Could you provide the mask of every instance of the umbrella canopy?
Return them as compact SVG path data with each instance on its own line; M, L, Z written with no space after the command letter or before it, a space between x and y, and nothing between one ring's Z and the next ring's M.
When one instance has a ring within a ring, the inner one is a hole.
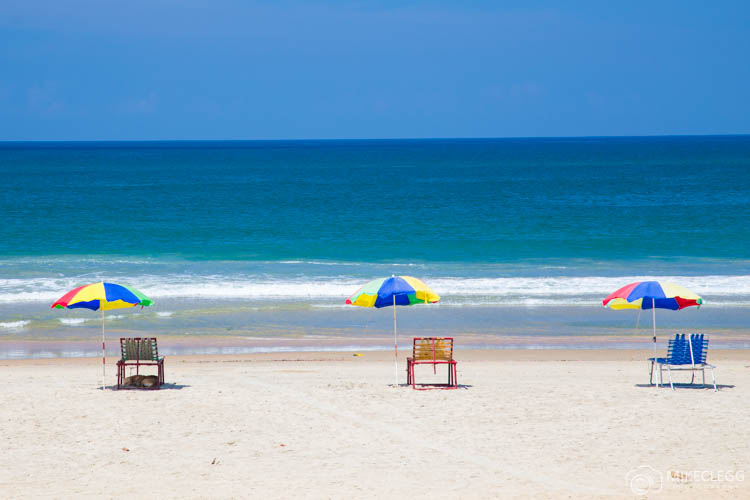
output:
M75 288L64 295L50 307L60 309L66 308L71 309L84 308L94 310L101 310L102 324L102 389L104 389L105 367L104 311L109 310L132 307L139 305L144 306L150 306L154 302L136 289L113 283L100 282Z
M703 302L702 298L687 288L669 282L653 281L643 281L629 284L615 291L603 300L603 305L612 309L649 309L656 308L678 310L691 306L700 306Z
M346 304L368 307L382 308L388 306L400 305L405 306L424 303L437 303L441 297L428 287L425 283L418 279L410 276L393 276L388 278L382 278L371 281L362 287L346 301Z
M113 283L100 282L75 288L64 295L50 307L55 308L85 308L93 310L110 310L129 307L133 307L137 305L150 306L153 302L141 292L136 289Z
M397 345L397 329L396 306L400 305L405 306L427 303L437 303L441 297L419 279L409 276L392 276L388 278L382 278L371 281L366 284L346 300L346 304L367 307L381 308L394 305L393 313L394 331L394 364L395 386L398 386Z

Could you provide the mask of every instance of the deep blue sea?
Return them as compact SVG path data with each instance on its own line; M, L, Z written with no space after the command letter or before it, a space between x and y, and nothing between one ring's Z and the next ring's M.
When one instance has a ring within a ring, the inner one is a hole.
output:
M103 279L133 285L157 302L151 309L110 314L113 331L156 331L176 335L265 335L273 331L302 336L388 333L390 314L342 306L345 299L367 280L391 274L409 274L425 279L443 298L439 306L399 310L406 331L490 334L515 337L534 335L612 335L633 327L635 312L601 310L601 299L627 282L651 278L672 280L702 294L707 304L699 310L660 313L665 328L710 328L727 332L748 330L750 305L750 136L625 138L198 142L108 142L0 143L0 339L86 338L96 334L98 316L88 311L49 311L49 304L74 286Z

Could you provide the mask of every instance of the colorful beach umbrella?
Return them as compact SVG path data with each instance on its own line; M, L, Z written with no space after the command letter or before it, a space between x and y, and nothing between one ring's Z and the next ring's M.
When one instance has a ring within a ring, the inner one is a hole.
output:
M703 303L703 299L689 289L669 282L655 281L642 281L629 284L615 291L603 300L603 305L615 310L626 309L652 310L654 358L656 355L656 341L655 312L657 308L661 309L678 310L692 306L700 307Z
M346 300L346 304L367 307L379 308L393 306L394 342L394 357L395 385L398 386L397 345L397 321L396 306L407 306L418 304L437 303L441 297L419 279L409 276L392 276L388 278L382 278L371 281L366 284Z
M137 306L149 306L154 303L141 292L134 288L112 283L101 282L78 287L68 292L50 306L59 309L66 308L70 309L83 308L94 310L101 310L102 326L102 366L103 372L102 389L104 389L105 363L104 311Z
M603 300L603 305L612 309L651 309L656 308L676 310L691 306L700 306L703 302L702 298L687 288L669 282L651 281L643 281L629 284L617 290Z

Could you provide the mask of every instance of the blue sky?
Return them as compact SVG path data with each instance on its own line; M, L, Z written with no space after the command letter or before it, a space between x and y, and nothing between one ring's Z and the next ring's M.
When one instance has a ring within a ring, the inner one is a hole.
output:
M29 0L0 3L0 140L255 139L568 136L750 133L750 2L729 1L587 2L296 1L98 0Z

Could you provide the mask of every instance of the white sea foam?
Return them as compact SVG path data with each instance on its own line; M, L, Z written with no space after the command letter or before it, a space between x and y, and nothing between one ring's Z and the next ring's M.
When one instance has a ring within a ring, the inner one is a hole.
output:
M443 305L481 304L534 305L584 305L601 304L601 300L615 290L631 282L652 279L677 283L690 289L702 296L707 305L731 305L750 306L750 275L716 275L702 276L674 275L670 276L564 276L542 277L492 277L428 276L423 279L441 296ZM157 303L163 299L198 300L299 301L314 304L331 304L345 300L371 278L346 276L306 276L232 275L216 274L206 275L166 274L162 275L138 275L118 280L123 283L133 284ZM0 304L37 303L51 303L68 290L81 284L80 277L24 279L0 279ZM161 311L165 317L171 311Z
M173 312L171 311L161 311L156 313L156 315L159 317L169 317L173 315Z
M433 289L442 296L444 304L480 303L485 304L563 305L600 303L608 294L630 282L654 279L676 282L698 293L710 304L732 303L750 305L750 276L689 276L645 277L625 276L621 277L549 277L478 278L440 277L426 280ZM192 298L254 300L299 300L305 302L328 302L344 299L357 291L366 279L321 278L316 280L302 279L232 279L221 277L199 278L194 280L184 277L170 282L163 280L148 290L152 298L173 298L188 299Z
M89 320L85 318L59 318L60 323L64 324L65 325L76 325L81 324Z
M31 322L28 320L20 320L18 321L14 321L0 322L0 328L8 330L19 330L23 328Z

